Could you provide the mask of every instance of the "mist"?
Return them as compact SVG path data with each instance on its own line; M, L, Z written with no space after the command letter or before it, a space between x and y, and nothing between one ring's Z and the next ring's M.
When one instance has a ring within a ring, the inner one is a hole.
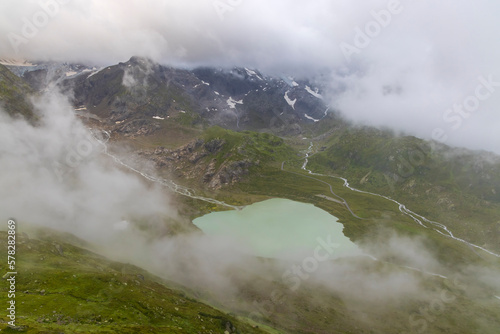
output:
M292 308L313 291L340 299L345 307L354 314L366 311L365 306L376 306L376 314L387 311L395 305L409 305L415 301L430 303L437 295L425 285L431 279L443 280L449 272L426 247L425 239L400 236L390 231L382 231L376 235L384 236L383 240L374 237L358 244L367 256L360 256L358 250L340 260L330 259L322 262L313 270L307 269L303 253L296 258L285 261L269 259L265 260L247 255L253 252L240 240L206 236L192 226L190 221L178 215L176 197L165 188L145 180L138 174L121 167L105 153L110 151L137 169L155 176L153 166L130 153L125 147L113 147L111 143L106 143L107 133L96 128L90 130L75 115L68 97L53 91L32 99L39 118L38 125L34 126L22 119L14 119L0 110L0 220L14 218L22 230L27 226L46 227L73 234L89 242L89 249L117 261L133 264L161 277L178 283L200 298L261 320L282 312L282 306L273 304L276 293L281 296L281 301ZM463 274L478 280L494 294L498 294L497 273L489 268L463 267ZM268 305L269 314L258 305ZM469 288L468 293L476 293L475 288ZM312 298L312 306L319 302ZM391 259L391 265L383 259Z
M124 61L134 55L147 57L162 64L184 67L209 66L247 66L272 74L284 74L310 78L321 75L332 106L350 119L362 124L386 126L427 139L434 139L450 145L500 152L498 128L499 123L500 49L494 41L499 39L500 24L495 15L500 5L492 1L434 1L376 0L356 2L342 0L309 2L276 0L272 1L212 1L196 0L188 2L151 0L145 1L122 1L44 0L37 2L24 0L0 3L0 58L80 62L102 66ZM494 82L492 93L478 102L467 98L474 95L482 77ZM471 111L461 111L453 106L468 107Z
M248 256L241 241L205 236L192 225L189 219L179 216L175 197L166 187L148 182L140 175L122 167L105 154L109 148L116 156L142 171L154 176L155 172L151 164L134 155L124 147L115 147L110 143L106 143L107 135L104 131L87 128L76 116L67 96L52 91L32 100L39 118L38 125L34 126L23 119L13 119L4 111L0 111L0 220L16 219L20 231L31 233L33 227L52 229L73 234L87 242L90 249L114 260L133 264L192 289L202 288L216 294L229 294L234 286L231 281L231 267L245 268L251 272L253 267L257 267L257 260Z
M205 279L209 276L208 269L219 275L212 281L223 284L224 278L219 267L242 261L243 255L235 255L229 250L235 247L235 243L229 240L207 238L200 232L196 233L189 220L179 216L173 196L165 187L149 183L139 175L122 168L105 154L104 144L107 134L97 129L88 129L75 115L68 98L55 91L33 99L36 111L40 118L38 126L33 126L23 119L12 119L5 111L0 111L0 217L4 222L13 217L21 227L29 226L44 227L71 233L91 244L92 249L121 261L156 270L164 274L183 263L190 263L199 273L206 269ZM154 175L151 164L145 161L136 161L134 167ZM168 275L181 281L194 273L185 271L180 275ZM116 147L117 154L132 155L123 147Z
M183 267L193 270L176 276L180 281L184 275L201 278L205 283L210 275L214 276L214 282L224 281L225 272L231 265L246 266L249 271L257 262L247 255L252 253L239 241L205 236L194 228L190 221L178 215L174 194L164 187L147 181L138 174L123 168L105 154L104 144L106 133L95 128L90 130L75 115L68 97L53 91L31 99L40 118L38 125L34 126L23 119L14 119L0 110L0 200L1 219L15 218L21 224L40 226L71 233L87 241L113 258L165 272L179 272L169 269ZM137 169L155 175L154 169L149 162L141 160L123 147L111 147L112 143L107 143L109 150ZM185 227L175 234L172 228L174 224ZM406 244L407 253L417 253L418 246L409 249ZM418 262L415 257L406 257L409 263ZM431 255L421 252L425 258ZM408 240L400 243L412 244Z
M363 30L374 18L372 11L389 10L389 2L376 0L356 4L346 1L318 1L307 3L296 1L190 1L189 5L180 1L46 1L39 3L28 1L5 2L0 3L0 57L87 63L102 66L124 61L135 55L146 57L162 64L185 67L206 66L246 66L274 74L313 77L323 74L320 83L326 87L322 93L336 110L357 123L395 128L417 136L450 144L499 153L500 95L499 50L493 42L499 35L498 4L486 1L466 2L401 1L387 25L362 48L356 46L357 27ZM36 127L0 111L0 219L14 218L21 224L26 223L72 233L92 243L95 249L115 260L132 263L193 288L202 288L225 300L237 296L244 283L243 277L258 277L277 282L290 267L284 263L269 264L245 255L244 245L231 240L207 237L199 232L172 235L172 221L192 230L189 221L178 215L175 197L164 188L147 182L138 175L120 168L102 152L106 133L97 129L90 131L75 117L69 99L55 91L32 100L42 120ZM367 301L397 300L403 297L433 299L422 286L428 276L393 269L370 273L355 264L343 263L321 267L302 282L302 287L317 283L344 298ZM376 258L396 256L402 265L442 275L440 263L421 240L393 235L383 248L377 240L362 244L365 251ZM479 279L493 289L498 289L497 273L482 268ZM122 83L131 90L138 84L127 71ZM44 11L48 18L29 34L30 26ZM353 45L359 50L347 56L341 47L344 43ZM465 109L473 96L480 102L476 108ZM152 173L152 168L146 161L137 164ZM466 272L471 276L478 272L473 268ZM140 223L148 225L148 230L141 229ZM115 149L127 155L126 148Z
M0 124L1 132L2 199L1 213L32 224L67 230L84 238L106 238L114 233L114 227L127 217L135 215L160 215L168 217L175 217L176 213L172 207L169 198L158 189L144 184L139 179L119 170L103 159L101 146L91 133L73 114L73 109L66 98L58 94L50 94L34 100L37 111L41 116L40 126L34 127L23 120L12 120L2 111Z

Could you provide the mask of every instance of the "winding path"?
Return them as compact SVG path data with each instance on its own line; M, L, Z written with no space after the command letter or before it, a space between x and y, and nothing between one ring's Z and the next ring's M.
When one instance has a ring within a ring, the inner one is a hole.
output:
M399 206L400 212L412 218L417 223L425 228L430 228L424 222L432 226L435 231L445 236L466 244L472 248L479 249L493 256L500 257L500 255L479 246L457 237L443 224L430 220L410 210L403 204L389 197L375 193L364 191L351 187L347 179L341 177L316 173L307 169L308 160L313 147L312 141L305 156L305 161L302 167L303 170L307 171L310 175L335 178L344 181L344 186L353 191L380 197L393 202ZM233 209L240 210L245 207L232 205L225 202L210 198L196 195L194 190L179 185L170 180L156 177L145 173L127 164L114 155L109 152L107 144L111 136L109 132L102 130L105 136L98 136L95 130L89 129L92 136L103 148L103 152L117 163L130 170L140 175L148 180L166 187L179 194L184 196ZM281 170L285 172L312 179L322 183L328 185L331 194L339 198L354 217L359 219L363 219L355 214L349 206L346 200L334 193L332 185L322 180L310 176L295 172L284 170L285 160L281 165Z
M354 217L360 219L365 219L356 215L352 210L345 199L334 193L332 185L322 180L309 176L299 173L285 170L284 167L285 161L283 161L281 166L281 170L285 172L297 175L304 177L309 178L327 185L329 188L331 194L332 194L341 200L340 202L347 208Z
M307 170L308 159L312 150L313 144L312 141L305 155L305 161L302 167L303 170L306 171L311 175L334 178L339 179L344 181L344 186L352 191L366 194L383 198L397 204L400 212L410 217L418 224L425 228L430 228L424 222L433 227L434 230L442 235L463 243L474 249L478 249L496 257L500 257L500 254L497 254L483 247L479 246L457 237L443 224L431 220L410 210L403 204L387 196L375 193L364 191L351 187L347 179L346 178L330 175L315 173L308 169ZM362 219L355 215L349 207L345 200L334 193L332 187L329 183L323 181L316 178L313 179L326 184L329 185L331 193L343 200L345 205L354 217ZM305 177L312 178L312 177L295 172L285 171L284 168L285 161L283 161L281 167L282 170L286 172L291 173Z
M181 195L195 199L237 210L241 210L245 206L236 206L211 198L196 195L194 190L184 187L173 182L173 181L160 178L147 174L127 164L114 155L109 153L107 144L111 136L109 132L102 130L105 136L98 136L95 132L95 130L90 129L90 132L95 140L103 147L103 153L114 160L115 162L132 171L140 175L150 181L160 184Z

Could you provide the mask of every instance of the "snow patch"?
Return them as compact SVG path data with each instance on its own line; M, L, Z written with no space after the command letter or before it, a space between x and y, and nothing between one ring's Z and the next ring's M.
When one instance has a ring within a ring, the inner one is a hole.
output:
M228 97L230 98L226 101L228 105L231 109L235 109L236 108L236 104L240 104L243 105L243 100L236 101L236 99L235 101L232 97Z
M217 95L220 95L220 93L216 91L213 92Z
M247 68L244 68L248 75L250 76L254 76L263 81L264 81L256 72Z
M204 82L206 81L201 80L202 84L209 86L210 86L210 83Z
M151 118L159 120L163 120L166 119L159 116L154 116Z
M306 85L306 91L315 97L321 99L323 99L322 95L318 93L319 90L317 88L313 91L310 87Z
M288 96L289 91L287 91L284 96L284 98L289 105L295 110L294 106L297 100L298 99L291 100Z
M288 77L287 79L289 80L292 87L298 87L299 85L294 79L293 77Z
M102 68L98 69L94 71L87 76L87 79L98 73L104 69L105 68Z
M306 118L315 122L317 122L320 120L316 119L315 119L307 114L304 114L304 115Z

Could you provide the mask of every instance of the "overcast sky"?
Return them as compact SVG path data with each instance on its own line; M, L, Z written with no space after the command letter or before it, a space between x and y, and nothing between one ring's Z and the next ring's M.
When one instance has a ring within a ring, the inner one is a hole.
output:
M285 0L163 0L5 0L0 2L0 57L87 62L103 66L125 61L133 55L147 56L165 64L188 66L204 65L245 66L270 72L300 75L330 73L328 82L333 105L349 118L369 124L393 127L426 138L434 138L449 144L490 150L500 153L500 20L496 17L500 11L500 1L432 0L362 0L317 0L313 1Z

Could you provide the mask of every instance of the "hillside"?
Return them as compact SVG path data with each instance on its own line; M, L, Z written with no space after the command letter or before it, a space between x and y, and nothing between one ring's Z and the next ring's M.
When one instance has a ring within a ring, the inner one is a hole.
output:
M243 263L231 269L232 289L225 288L223 296L213 299L217 291L201 285L195 290L153 275L137 266L111 261L88 250L96 247L71 235L43 229L23 228L19 232L17 242L16 310L18 327L14 330L2 327L7 332L47 333L172 333L395 333L410 329L418 331L425 327L427 333L440 333L445 330L461 333L496 333L499 305L491 295L491 289L477 282L467 273L451 276L445 279L387 263L361 258L341 259L322 265L321 271L331 272L337 282L337 288L330 287L329 280L305 279L298 290L291 292L281 280L272 279L282 274L281 264L270 261L260 261L259 270L253 263L251 269ZM385 280L395 279L401 275L409 282L416 280L420 283L419 292L394 287L384 292L374 290L364 283L364 275L372 276L372 284L380 285ZM421 309L436 302L436 291L446 292L443 306L447 312L432 311L426 323ZM208 300L227 309L233 309L233 313L222 312L197 300ZM0 299L7 304L7 287L3 286ZM354 282L366 292L364 296L358 295ZM1 232L1 240L6 240L6 232ZM341 278L349 272L357 276ZM6 249L6 242L2 241L2 248ZM8 320L2 316L4 323Z
M169 283L133 265L114 262L82 248L88 244L70 235L47 230L31 229L19 234L17 240L17 255L16 265L19 270L16 280L16 309L18 330L12 330L2 324L2 330L6 332L47 333L126 333L221 333L226 331L230 333L269 333L245 321L224 313L191 298L181 291L168 288ZM0 232L0 248L7 249L7 232ZM7 286L2 284L0 301L7 305ZM2 264L2 272L8 272L6 266ZM2 322L6 324L7 318L2 314Z
M428 142L411 136L397 137L387 131L365 128L353 128L342 130L316 143L316 153L310 159L309 168L317 172L330 173L348 178L352 186L360 189L374 192L395 198L406 204L413 210L433 220L443 223L448 226L460 237L493 250L500 251L499 227L500 205L500 157L488 152L478 152L446 146L438 143Z
M117 131L127 133L142 126L150 127L153 117L164 119L180 114L193 125L217 125L234 130L258 130L269 129L274 132L288 135L302 133L301 124L313 123L313 119L321 119L325 114L327 107L318 95L314 96L308 82L290 83L281 78L268 77L252 70L239 68L227 69L200 68L194 70L178 69L159 65L147 59L132 57L129 61L88 73L67 79L60 83L62 88L75 91L74 105L85 106L87 110L100 117L118 125Z
M500 245L500 158L492 154L465 150L373 128L355 126L328 109L318 89L308 81L274 77L246 68L218 69L213 68L179 69L156 64L146 59L134 57L127 62L98 69L82 66L83 71L53 79L72 98L61 114L79 131L54 137L52 143L64 143L61 162L72 172L59 184L43 183L48 189L65 189L47 208L63 227L68 219L76 219L72 210L89 207L104 216L107 207L99 202L111 198L111 210L130 213L126 222L146 240L130 265L116 261L114 250L55 231L20 230L18 242L19 253L18 278L19 323L26 332L111 333L367 333L497 333L500 317L498 276ZM326 261L299 277L300 288L291 290L285 274L305 268L311 257L295 263L239 254L236 241L231 249L223 249L218 239L205 238L191 220L214 211L237 209L270 198L284 198L312 204L336 217L343 226L343 234L356 243L365 254ZM163 195L159 206L171 215L162 219L147 210L155 207L138 200L146 191ZM22 72L34 87L44 87L41 72ZM140 184L139 190L124 207L119 193ZM32 161L44 161L44 153L58 151L47 144ZM65 196L78 198L71 207L58 210ZM19 87L17 102L27 91L22 79L12 77ZM92 183L97 190L88 195L82 189ZM156 256L159 265L143 260ZM0 238L4 249L7 237L2 231ZM122 246L134 250L129 238ZM11 94L9 88L2 86L5 95ZM81 149L92 143L90 152ZM86 226L85 214L79 222ZM81 157L74 163L75 151Z
M32 121L36 119L34 114L32 104L28 101L28 97L32 92L31 88L21 79L15 75L7 68L4 65L0 64L0 106L12 116L16 115L20 115Z

